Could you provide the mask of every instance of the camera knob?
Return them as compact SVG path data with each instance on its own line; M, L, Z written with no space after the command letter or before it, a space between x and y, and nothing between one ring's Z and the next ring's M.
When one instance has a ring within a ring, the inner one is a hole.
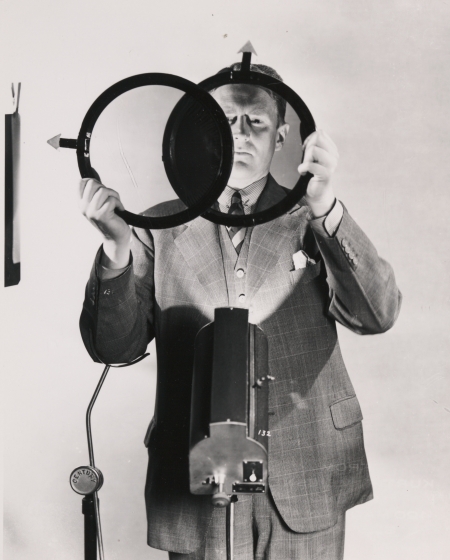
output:
M230 503L230 496L229 496L224 492L218 492L213 495L211 500L213 505L216 507L227 507Z
M104 481L102 472L98 468L89 466L82 466L73 470L70 476L70 484L72 489L77 493L83 495L88 495L100 489Z

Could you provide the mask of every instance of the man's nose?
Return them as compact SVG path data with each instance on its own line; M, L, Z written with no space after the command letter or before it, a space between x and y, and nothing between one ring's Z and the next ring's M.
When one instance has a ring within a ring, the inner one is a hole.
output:
M235 122L232 126L232 134L235 139L241 139L242 137L249 138L250 136L250 128L246 116L242 116L237 118Z

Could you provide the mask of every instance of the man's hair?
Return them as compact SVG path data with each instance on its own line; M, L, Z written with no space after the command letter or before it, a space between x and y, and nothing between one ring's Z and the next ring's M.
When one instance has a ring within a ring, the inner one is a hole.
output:
M271 98L275 101L277 107L278 117L277 127L285 123L286 107L286 100L282 97L274 92L262 86L256 86L266 91ZM261 64L251 64L250 67L251 71L262 73L278 80L282 82L283 80L279 74L271 67ZM217 74L233 71L240 71L241 67L241 62L236 62L218 71Z

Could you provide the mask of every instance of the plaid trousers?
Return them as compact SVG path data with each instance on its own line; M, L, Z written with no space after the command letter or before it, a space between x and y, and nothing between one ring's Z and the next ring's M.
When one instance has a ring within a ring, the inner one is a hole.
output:
M345 521L345 513L339 516L338 521L334 526L324 530L307 533L298 533L289 529L280 515L270 493L264 495L240 496L235 506L234 537L234 560L342 560L344 553ZM204 540L200 547L195 552L188 554L169 552L169 560L226 560L226 529L225 508L215 508L213 515Z

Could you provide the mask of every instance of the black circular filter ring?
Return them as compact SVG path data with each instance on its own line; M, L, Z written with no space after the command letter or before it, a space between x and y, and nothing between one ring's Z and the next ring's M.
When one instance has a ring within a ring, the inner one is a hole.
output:
M256 71L229 71L217 74L197 84L202 88L209 91L224 85L233 84L247 84L264 87L278 94L289 103L300 119L300 133L303 141L316 130L314 120L308 108L301 98L290 88L284 83L267 75ZM201 216L217 224L241 227L249 227L270 221L289 211L306 193L308 184L313 175L309 172L301 176L289 194L279 202L266 210L242 216L230 215L211 208Z
M77 155L78 165L82 178L89 178L98 176L90 161L90 143L93 129L97 120L102 112L112 101L125 92L140 87L150 85L158 85L171 87L185 92L197 101L210 113L217 125L221 141L222 160L214 183L201 200L179 213L162 217L154 217L146 216L116 209L116 213L130 225L140 228L149 229L163 229L177 226L187 222L199 216L214 204L227 184L233 165L233 141L229 124L221 108L212 96L206 91L195 84L183 78L169 74L161 73L146 73L127 78L116 83L101 94L92 105L83 120L77 141ZM170 161L169 154L162 154L166 164Z

